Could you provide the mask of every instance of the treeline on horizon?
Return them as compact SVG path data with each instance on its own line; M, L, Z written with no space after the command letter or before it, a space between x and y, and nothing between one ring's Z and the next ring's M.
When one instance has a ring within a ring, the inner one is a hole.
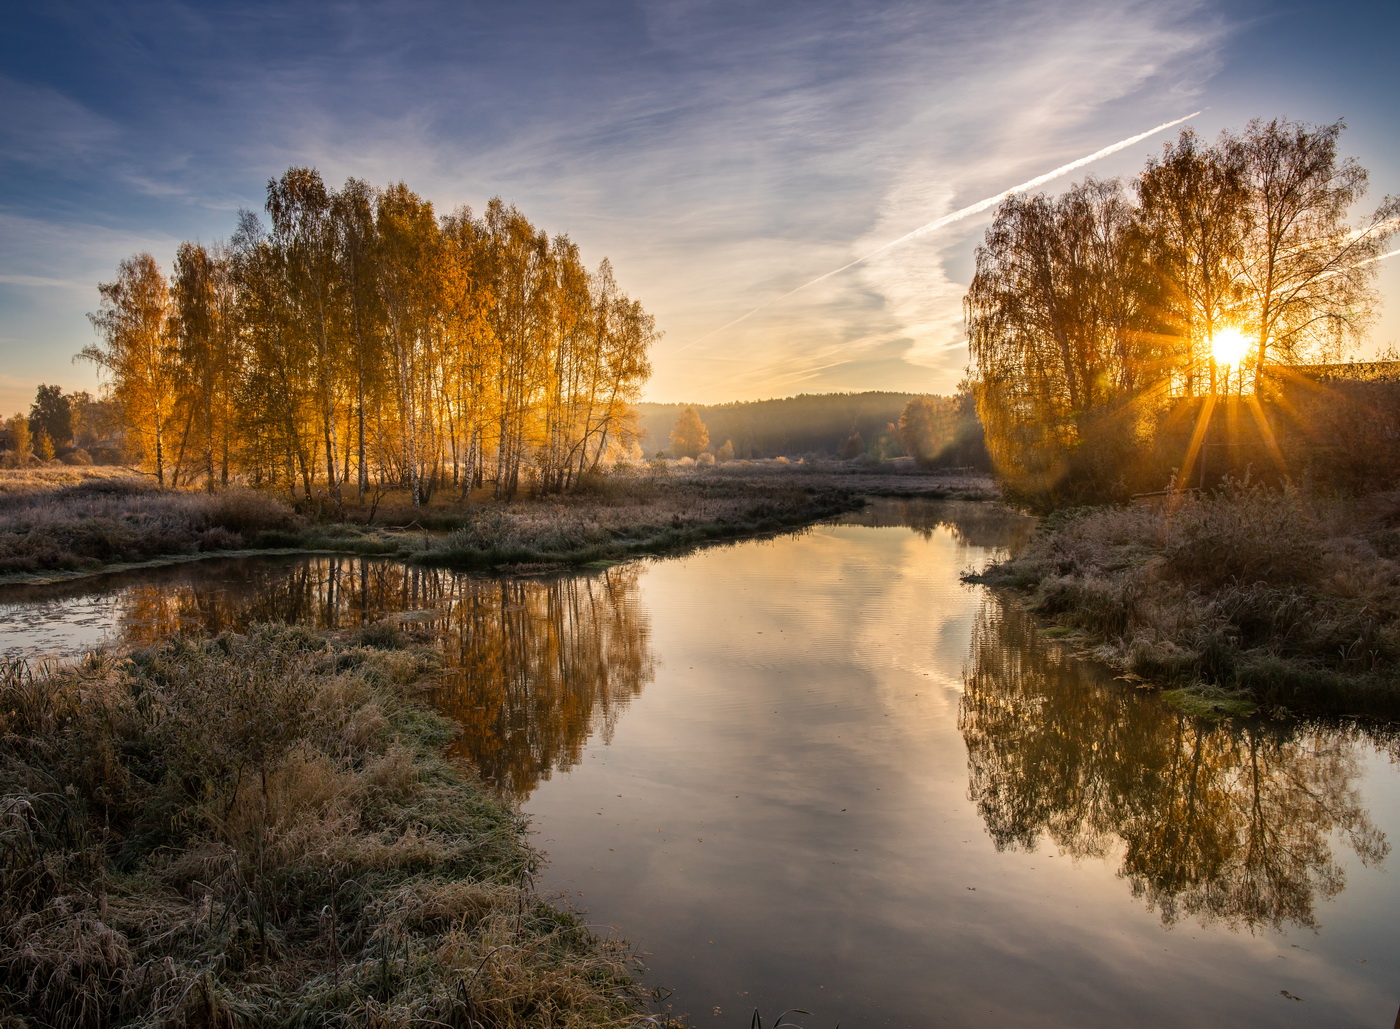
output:
M1186 130L1130 182L1085 180L1057 197L1016 195L1004 200L976 255L976 271L964 302L978 410L998 476L1011 496L1038 508L1114 499L1183 480L1199 444L1218 397L1231 397L1260 446L1249 457L1325 476L1338 438L1319 439L1316 421L1298 418L1297 405L1279 397L1278 383L1301 380L1290 368L1339 361L1374 319L1374 265L1400 224L1400 198L1387 197L1372 215L1353 225L1350 213L1366 193L1367 171L1336 152L1343 122L1322 126L1255 120L1241 133L1225 132L1211 145ZM1329 431L1363 437L1373 414L1357 407ZM1228 331L1243 337L1245 352L1226 365L1211 346ZM1275 437L1290 420L1291 454Z
M668 436L680 413L689 406L697 412L708 431L711 447L718 448L727 441L732 443L734 458L748 459L817 454L836 456L851 437L859 433L867 443L867 452L879 448L882 438L887 452L883 456L895 456L904 453L896 437L889 431L909 401L922 394L873 391L857 393L803 394L794 397L732 402L712 405L644 402L637 405L638 423L644 450L649 454L669 451Z
M328 190L315 169L291 168L267 187L268 226L244 211L228 245L180 244L168 280L151 254L138 254L122 262L116 280L101 285L102 308L90 317L101 338L81 354L110 373L110 394L124 426L126 450L149 467L162 485L225 485L233 478L342 501L378 488L406 488L417 505L442 488L469 490L490 485L497 497L514 496L524 483L539 492L564 492L612 450L634 446L629 411L650 371L648 350L658 336L653 317L618 288L607 260L590 272L568 235L550 236L497 197L479 217L465 206L439 218L431 204L400 183L379 189L352 178L338 191Z
M719 453L728 443L735 459L818 456L882 460L908 455L926 467L953 465L987 467L979 427L969 393L948 397L908 392L868 391L848 393L802 394L793 397L723 403L712 405L644 402L636 405L642 446L648 454L673 452L668 437L684 409L693 408L708 433L708 450Z

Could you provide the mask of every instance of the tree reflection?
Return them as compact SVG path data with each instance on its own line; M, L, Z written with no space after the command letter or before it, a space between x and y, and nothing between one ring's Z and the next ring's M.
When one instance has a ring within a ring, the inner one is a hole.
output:
M594 577L571 577L552 581L500 580L466 594L452 610L443 645L449 668L455 673L443 696L442 707L464 726L461 750L492 784L518 800L528 795L541 779L577 764L591 731L610 741L618 715L654 676L647 619L637 600L638 566L623 566Z
M1314 904L1339 893L1346 881L1331 845L1335 833L1366 863L1383 860L1390 846L1360 803L1355 741L1344 728L1309 725L1213 725L1186 716L1111 679L1106 672L1041 639L1029 615L993 596L985 602L975 627L958 722L969 752L970 793L998 849L1034 849L1044 836L1073 857L1122 856L1119 873L1167 926L1186 916L1242 927L1316 926Z
M875 498L859 510L842 516L841 523L878 528L907 527L928 540L939 530L948 530L959 544L990 549L1019 549L1029 539L1037 520L999 505L975 501L916 498Z
M492 784L518 801L554 770L574 766L592 732L610 740L618 715L654 676L647 618L637 598L640 566L619 566L595 575L540 580L472 578L445 570L417 568L386 560L334 557L280 563L213 564L158 583L133 585L118 593L118 621L123 639L142 645L179 632L241 630L256 622L296 623L319 629L350 629L392 616L427 623L444 660L439 707L464 727L455 749Z

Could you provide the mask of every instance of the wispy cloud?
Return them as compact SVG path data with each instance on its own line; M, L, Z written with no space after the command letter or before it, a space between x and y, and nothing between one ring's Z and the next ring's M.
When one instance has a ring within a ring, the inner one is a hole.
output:
M914 227L946 216L962 205L1101 144L1107 127L1139 131L1143 122L1193 90L1171 75L1197 85L1209 77L1223 30L1213 21L1187 23L1157 7L1087 4L1054 6L1006 4L960 23L946 40L912 32L891 45L879 71L851 86L855 94L887 92L910 101L882 105L885 120L847 127L852 143L826 164L847 168L854 185L844 192L842 210L806 209L809 220L762 261L765 272L742 282L731 276L726 316L700 322L698 303L677 314L676 322L694 333L672 330L671 345L676 351L721 323L820 273L858 258ZM773 367L820 368L828 364L833 348L843 353L853 377L866 364L872 376L849 380L851 389L889 385L894 374L925 388L949 388L965 363L960 306L972 245L985 220L878 255L831 289L819 305L806 293L716 337L677 360L656 393L713 392L731 381L728 371L715 375L705 367L705 352L727 349L769 355ZM891 346L903 351L899 365L888 361ZM1129 166L1140 166L1143 153L1132 152ZM730 252L745 246L737 232ZM730 263L742 275L743 261Z
M138 7L75 7L64 41L93 67L88 79L59 87L24 86L43 116L24 115L8 129L27 165L100 161L89 196L75 189L49 199L53 217L15 208L0 217L0 273L9 295L25 291L21 322L33 327L81 324L81 312L51 283L99 281L134 249L149 249L167 263L179 238L227 235L237 206L260 207L264 182L293 163L316 165L334 183L352 174L379 183L403 179L445 209L502 194L548 230L571 232L590 260L611 256L623 286L654 311L667 336L656 352L653 396L702 400L768 395L781 388L949 388L963 365L959 303L978 224L908 243L676 357L679 348L743 312L924 223L1175 113L1211 74L1223 28L1204 6L1094 0L850 4L833 0L662 0L469 6L430 0L384 8L348 4L316 11L268 2L231 9L152 0Z
M1140 141L1186 121L1200 113L1196 112L1173 120L1100 149L1089 155L1077 159L926 223L878 246L874 249L791 289L673 352L677 354L725 331L764 309L779 303L815 285L875 259L892 249L991 209L1005 198L1031 190L1104 158Z
M0 273L0 284L47 289L72 289L91 290L92 284L70 279L64 279L38 276Z
M74 162L87 163L112 154L120 137L120 129L117 123L53 88L19 81L5 75L0 77L0 157L0 161L16 163L47 171L71 169Z
M168 260L178 242L172 237L154 233L139 233L88 222L61 222L0 212L0 306L6 338L0 340L0 364L8 378L0 382L0 414L29 405L38 382L58 383L66 389L95 389L97 378L92 366L74 366L71 357L94 338L86 313L98 307L97 283L113 279L119 260L145 250Z

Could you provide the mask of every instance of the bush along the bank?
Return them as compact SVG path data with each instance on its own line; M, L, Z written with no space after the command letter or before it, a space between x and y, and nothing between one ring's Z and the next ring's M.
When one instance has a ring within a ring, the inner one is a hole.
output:
M35 671L22 663L0 664L0 1026L601 1026L634 1022L638 998L625 951L592 935L575 917L544 903L531 889L534 855L523 840L521 820L441 756L453 726L419 702L432 661L391 632L334 642L295 628L267 628L208 640L178 640L122 658L94 657L78 666Z
M1195 710L1237 711L1252 704L1303 712L1400 716L1400 492L1355 499L1326 499L1292 487L1277 490L1232 481L1210 495L1181 495L1158 504L1061 512L1047 519L1024 553L974 578L1026 591L1030 608L1095 640L1104 656L1148 680L1189 689Z

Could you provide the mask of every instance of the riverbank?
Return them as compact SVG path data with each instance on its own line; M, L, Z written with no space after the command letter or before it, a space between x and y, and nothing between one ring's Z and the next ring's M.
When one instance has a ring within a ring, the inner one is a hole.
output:
M128 655L91 658L81 666L33 671L20 663L0 666L0 1023L35 1026L424 1024L569 1027L631 1025L641 1020L641 995L626 947L594 936L577 917L546 902L532 888L538 856L525 841L523 820L443 755L455 725L430 710L433 659L396 628L373 625L355 634L320 635L284 626L202 640L179 640Z
M294 503L261 491L233 488L212 493L158 488L141 476L62 469L0 473L0 583L30 583L200 556L299 551L392 556L442 566L476 569L530 570L619 560L640 554L672 552L707 542L770 533L808 524L860 506L864 494L989 499L997 494L988 479L955 473L920 473L910 462L869 465L852 462L733 462L707 469L675 462L594 477L569 496L496 502L482 495L440 500L415 510L400 494L375 497L363 504Z
M1024 552L969 579L1018 591L1031 609L1131 674L1169 687L1173 701L1192 712L1219 715L1249 713L1255 709L1400 718L1400 492L1357 499L1325 498L1294 489L1281 492L1237 483L1210 494L1162 498L1158 503L1063 512L1048 517Z

